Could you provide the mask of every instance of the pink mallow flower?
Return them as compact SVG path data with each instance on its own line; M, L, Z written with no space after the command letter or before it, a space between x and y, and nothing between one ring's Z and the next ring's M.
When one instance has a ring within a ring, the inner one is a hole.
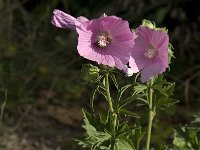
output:
M90 60L98 62L100 64L107 65L113 67L115 66L119 69L123 70L125 65L128 63L130 56L130 51L134 44L134 41L135 35L130 31L128 22L123 20L120 18L113 16L107 16L92 20L91 21L85 22L79 27L76 28L77 31L79 35L77 48L80 55Z
M84 17L78 17L77 19L65 13L58 10L54 10L54 15L52 19L52 23L56 26L59 27L72 29L76 29L79 36L77 49L79 54L83 57L90 60L95 61L99 64L107 65L111 67L116 67L121 70L124 70L124 66L128 63L130 56L130 51L134 44L135 34L131 32L128 22L119 18L115 16L106 16L105 14L101 17L97 19L88 20Z
M132 50L131 51L131 57L129 61L129 63L130 67L135 71L133 72L141 71L141 82L143 82L143 83L147 81L152 77L162 73L165 72L166 68L168 68L168 50L169 38L167 33L161 30L151 29L145 26L140 26L136 31L137 38L135 40L135 45L134 45Z

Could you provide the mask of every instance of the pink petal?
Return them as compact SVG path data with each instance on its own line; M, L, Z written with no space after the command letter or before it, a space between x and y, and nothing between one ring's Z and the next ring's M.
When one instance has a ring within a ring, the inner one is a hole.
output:
M82 16L78 17L77 20L81 23L88 21L89 21L86 17Z
M85 17L82 16L78 17L76 22L75 23L76 27L82 26L80 25L83 24L88 21L90 21Z
M130 56L130 49L131 51L133 41L129 40L131 41L121 42L115 42L111 43L108 47L110 54L118 57L125 61L124 63L126 63L124 64L128 63Z
M159 53L156 59L155 60L156 62L167 68L168 68L169 64L168 59L168 50L167 48L164 52L164 50L159 52Z
M142 69L141 74L141 82L143 83L147 81L152 77L156 75L161 74L164 72L165 72L166 68L162 66L161 65L156 63L155 64L151 64L151 63L147 65Z
M153 37L152 35L152 42L156 48L157 47L158 49L167 48L168 47L169 39L169 37L167 33L162 31L156 31L152 32Z
M136 38L135 34L132 33L129 27L129 25L127 21L115 19L116 18L109 18L110 20L106 23L103 24L105 30L109 31L112 36L113 40L114 42L114 40L119 41L126 41L131 40Z
M135 73L139 72L139 69L135 61L131 56L129 60L129 65L133 71L133 73Z
M62 28L68 28L74 30L75 30L76 26L75 23L77 20L77 19L70 15L63 12L59 10L55 9L53 12L53 16L51 21L54 26Z
M135 64L140 71L144 66L145 66L147 62L147 58L144 55L144 53L148 47L149 46L147 42L144 42L146 41L142 39L141 36L138 36L135 40L135 45L134 45L132 50L130 51L131 55L131 59L129 61L130 68L131 66L134 70L135 66Z

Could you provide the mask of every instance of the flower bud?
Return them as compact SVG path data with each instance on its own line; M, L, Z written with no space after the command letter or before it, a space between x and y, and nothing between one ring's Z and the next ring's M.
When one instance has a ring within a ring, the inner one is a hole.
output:
M95 82L96 80L99 76L99 68L96 66L94 66L90 64L83 64L82 67L81 72L82 70L82 76L83 80L87 81L88 82Z

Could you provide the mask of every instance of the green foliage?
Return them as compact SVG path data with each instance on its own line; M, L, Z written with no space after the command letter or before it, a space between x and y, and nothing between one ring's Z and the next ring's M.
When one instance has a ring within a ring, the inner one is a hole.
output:
M75 141L77 141L79 145L85 148L89 148L92 150L110 150L110 143L113 139L112 134L110 128L110 118L109 114L104 120L100 115L93 115L85 111L83 111L84 117L84 124L82 127L86 130L86 134L87 134L84 138L80 139L75 139ZM118 150L135 150L140 148L137 148L141 139L143 135L140 128L136 126L130 127L127 122L120 124L118 121L118 125L117 129L116 134L115 146L118 147ZM137 145L135 147L134 143L135 144Z
M105 73L109 73L109 77L117 90L117 96L112 101L114 110L114 114L118 119L113 126L113 112L110 112L110 109L104 111L107 113L97 115L91 114L83 110L84 116L84 125L82 126L86 131L86 136L82 139L76 140L80 146L89 148L92 150L104 150L102 149L111 150L112 148L112 143L114 143L114 147L118 148L118 150L139 150L139 144L144 134L142 132L140 127L136 125L130 126L128 122L124 122L120 120L120 116L139 118L139 116L133 112L128 110L126 106L129 103L133 102L137 96L137 92L134 94L128 95L123 93L129 93L132 89L132 84L128 84L121 87L117 82L114 72L112 68L100 68L99 75L103 77L96 82L92 83L95 88L91 97L91 102L92 110L94 110L93 104L96 94L98 93L104 96L107 101L109 101L107 85L105 78ZM113 132L113 128L115 128L115 132Z
M183 126L185 127L176 128L174 131L173 150L174 149L175 150L199 150L200 148L200 114L196 114L198 115L195 115L195 120L189 125Z
M154 77L153 81L153 85L149 87L147 83L147 86L146 84L136 83L133 87L133 92L130 98L129 99L130 102L132 99L137 100L141 102L146 105L148 105L148 92L149 88L152 89L153 89L153 103L154 107L159 108L165 108L168 106L170 106L175 104L179 101L170 97L174 94L173 93L175 85L175 83L171 83L163 79L163 75L159 75L156 77Z
M82 126L86 131L87 136L84 139L78 140L77 139L75 140L79 142L77 143L83 147L91 148L91 150L100 149L98 150L103 150L107 148L109 148L108 142L111 138L111 136L109 132L109 117L104 120L101 116L98 116L92 115L89 113L85 111L83 111L84 117L84 123L86 123Z
M82 70L82 76L83 80L87 81L88 82L96 82L97 78L98 80L99 74L99 68L98 67L91 64L83 64L82 67L81 72Z
M122 136L117 140L119 140L117 144L118 144L118 149L121 150L136 150L132 142L132 140L124 136Z
M160 75L156 78L155 79L154 83L152 87L155 91L157 91L154 95L154 103L155 107L157 107L161 108L173 105L177 103L179 101L170 97L174 94L173 93L175 85L175 83L171 83L165 80L162 75Z

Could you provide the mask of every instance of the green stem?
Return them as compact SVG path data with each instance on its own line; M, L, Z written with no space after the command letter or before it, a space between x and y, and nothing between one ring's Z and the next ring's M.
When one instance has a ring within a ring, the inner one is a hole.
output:
M153 94L153 90L151 86L152 86L153 82L152 78L150 81L149 87L148 91L149 89L148 93L149 99L148 97L149 103L149 111L148 124L147 137L146 146L146 150L149 150L150 146L151 134L152 125L153 119L155 115L155 111L152 103Z
M116 141L115 136L117 119L117 115L115 113L113 108L112 101L110 94L109 81L108 76L109 78L109 74L107 72L105 75L105 79L106 93L108 104L109 105L110 117L111 119L110 120L112 133L113 137L113 141L111 141L111 150L115 150L115 139Z
M113 113L114 113L114 108L113 110L112 102L110 94L109 84L108 75L109 77L108 73L106 73L105 78L106 94L108 103L110 112Z

